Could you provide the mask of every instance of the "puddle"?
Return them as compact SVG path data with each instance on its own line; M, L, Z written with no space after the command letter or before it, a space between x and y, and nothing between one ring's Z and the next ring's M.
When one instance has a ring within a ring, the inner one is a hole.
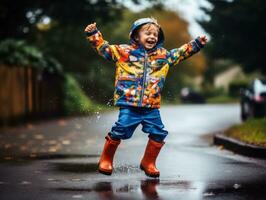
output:
M92 173L97 172L98 166L98 164L96 163L74 163L70 162L68 163L64 162L59 162L57 163L55 162L51 164L54 166L55 170L64 172L79 173Z
M264 200L266 195L265 188L265 182L255 182L251 183L247 183L241 184L242 183L226 184L214 187L213 186L209 186L209 187L205 189L203 193L206 199L232 199L249 199Z
M196 199L200 200L204 199L229 200L244 199L248 199L265 200L265 193L264 189L265 183L248 183L244 184L240 183L212 183L206 184L202 182L192 182L183 180L181 181L172 181L156 179L132 180L134 179L124 180L117 180L113 181L109 179L108 181L100 181L96 183L92 184L90 180L89 186L75 188L71 187L68 188L66 187L57 188L56 190L67 192L70 192L70 194L74 194L76 192L81 192L81 196L82 195L89 197L92 191L94 195L98 195L96 199L125 199L122 197L133 195L131 199L143 199L148 200L155 199L153 200L166 199L181 199L192 200Z

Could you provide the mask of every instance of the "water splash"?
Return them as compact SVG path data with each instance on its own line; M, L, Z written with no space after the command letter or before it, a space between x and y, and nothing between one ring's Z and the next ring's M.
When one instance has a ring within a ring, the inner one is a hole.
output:
M96 124L98 122L101 117L101 115L99 111L97 111L95 112L96 116Z

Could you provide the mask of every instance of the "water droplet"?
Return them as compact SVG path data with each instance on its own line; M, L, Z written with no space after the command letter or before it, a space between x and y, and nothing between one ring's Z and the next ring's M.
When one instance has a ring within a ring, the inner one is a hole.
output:
M73 195L72 198L79 199L79 198L83 198L83 195Z
M233 185L234 190L235 189L239 189L241 186L241 185L236 183L236 184Z
M205 192L207 193L203 193L204 198L205 197L213 196L216 195L212 192Z
M97 111L96 113L95 111L96 117L96 121L98 121L99 120L101 116L99 111Z
M74 178L70 180L73 180L71 181L79 182L82 180L78 178Z
M28 181L23 181L19 184L24 185L30 185L32 183Z

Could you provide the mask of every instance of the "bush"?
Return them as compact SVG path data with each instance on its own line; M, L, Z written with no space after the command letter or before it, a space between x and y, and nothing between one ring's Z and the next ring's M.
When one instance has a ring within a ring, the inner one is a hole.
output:
M60 63L55 59L47 55L45 55L37 48L26 43L25 41L21 40L10 39L6 39L6 40L0 42L0 63L3 64L10 66L25 67L32 67L37 68L41 70L46 70L51 73L62 73L62 67Z
M225 88L220 87L222 88L217 88L210 84L207 84L203 86L202 93L205 98L210 98L220 96L226 95L226 93L224 89Z
M97 110L97 104L93 103L85 94L83 90L80 87L78 83L70 74L66 74L64 80L63 88L64 92L64 108L65 114L88 114Z
M248 85L249 84L248 81L244 80L236 80L238 81L233 81L229 84L228 91L229 96L234 97L239 97L240 95L240 89L242 88L246 88Z

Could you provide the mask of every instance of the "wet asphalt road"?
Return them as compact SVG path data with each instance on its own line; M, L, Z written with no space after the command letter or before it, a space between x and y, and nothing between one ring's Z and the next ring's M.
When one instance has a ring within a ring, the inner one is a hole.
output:
M239 109L237 105L210 105L196 106L164 106L160 109L163 122L170 133L157 161L157 166L161 172L160 180L149 178L138 168L147 140L147 135L141 131L139 126L130 140L123 141L119 147L114 161L115 169L112 177L96 173L98 157L102 149L105 135L119 115L117 111L110 112L89 117L68 119L68 126L73 126L77 121L80 126L76 135L78 142L74 145L80 147L72 150L72 156L65 151L60 152L71 157L49 159L10 161L1 162L0 167L1 172L0 181L0 200L6 200L21 199L25 200L46 199L52 200L67 199L91 199L95 200L116 199L157 199L166 200L170 199L193 200L207 199L224 200L240 200L244 199L253 200L266 200L266 165L265 161L240 156L212 145L212 133L224 129L232 124L239 123ZM58 127L52 123L39 124L40 128L54 134L64 134L65 129ZM82 142L89 139L90 146L86 147Z

